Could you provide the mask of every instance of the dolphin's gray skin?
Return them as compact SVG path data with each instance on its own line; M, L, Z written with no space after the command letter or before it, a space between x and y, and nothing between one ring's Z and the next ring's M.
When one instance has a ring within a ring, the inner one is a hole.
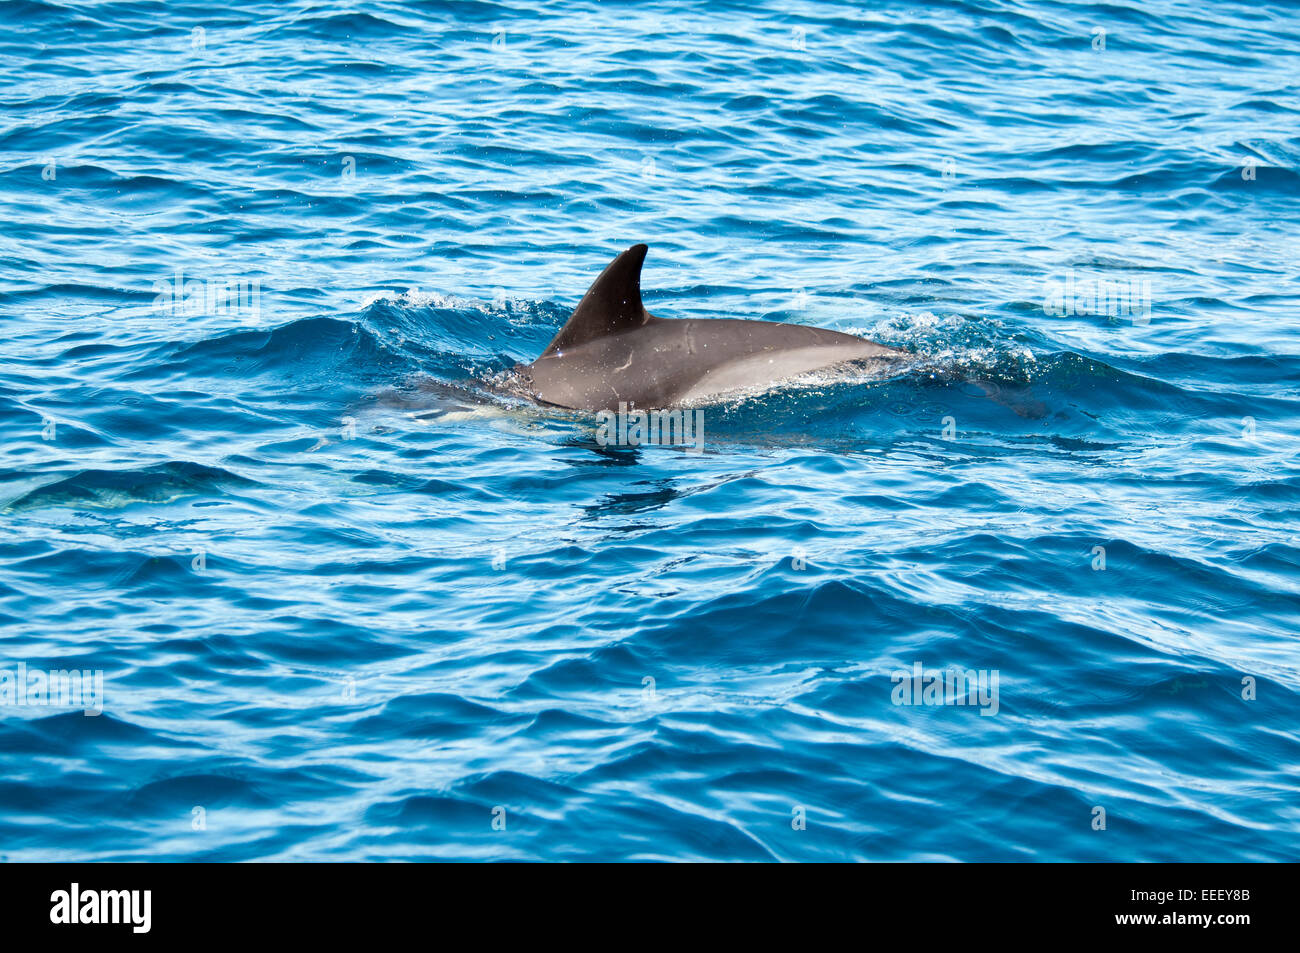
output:
M904 352L843 333L799 325L734 319L665 319L648 314L640 295L640 273L648 248L640 243L617 256L593 283L569 319L537 361L516 367L529 391L539 402L583 411L615 410L620 402L642 409L661 409L741 388L769 385L808 372L853 361L892 359L904 356Z

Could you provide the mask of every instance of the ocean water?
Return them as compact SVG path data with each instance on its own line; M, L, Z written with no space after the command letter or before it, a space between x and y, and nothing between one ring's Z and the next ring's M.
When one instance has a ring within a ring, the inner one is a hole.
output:
M1300 852L1300 241L1300 11L1275 3L559 3L9 2L0 9L0 857L12 860L1294 860ZM803 323L864 335L910 353L887 377L824 375L707 403L705 449L601 446L592 416L537 408L511 391L512 367L538 355L607 260L644 240L646 306L663 317L742 317ZM917 668L972 672L975 692L909 698ZM87 671L85 685L33 675Z

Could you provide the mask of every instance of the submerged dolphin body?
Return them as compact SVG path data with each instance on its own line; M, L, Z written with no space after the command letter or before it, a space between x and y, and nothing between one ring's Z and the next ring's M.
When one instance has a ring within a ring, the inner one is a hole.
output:
M742 388L763 387L809 372L849 362L900 358L905 353L852 335L801 325L734 319L663 319L646 312L640 292L640 273L648 248L640 243L617 256L596 279L562 329L533 363L516 367L528 389L541 403L585 411L616 409L620 402L643 409L669 407Z

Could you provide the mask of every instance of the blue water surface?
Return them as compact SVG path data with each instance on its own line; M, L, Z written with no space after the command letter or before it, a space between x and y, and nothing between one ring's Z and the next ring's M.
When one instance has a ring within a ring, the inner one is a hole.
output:
M12 860L1294 860L1300 852L1300 241L1300 13L1292 4L1157 2L333 3L7 0L0 15L0 670L102 672L102 714L11 690L0 710L0 856ZM536 408L511 390L512 367L539 354L608 259L644 240L646 305L660 316L791 321L863 335L910 352L906 365L884 378L822 376L706 404L706 451L600 446L592 416ZM897 704L915 666L996 676L996 704ZM1126 307L1089 303L1088 285L1124 289Z

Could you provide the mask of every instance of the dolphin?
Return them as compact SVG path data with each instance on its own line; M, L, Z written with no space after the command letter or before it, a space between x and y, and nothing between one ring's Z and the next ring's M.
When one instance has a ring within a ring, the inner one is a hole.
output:
M595 280L563 327L535 361L515 368L526 390L540 403L589 412L617 409L620 403L642 409L659 409L698 401L741 388L767 387L804 373L854 362L892 361L905 356L905 352L848 334L801 325L738 319L667 319L648 314L642 302L639 280L648 245L638 243L617 256Z

